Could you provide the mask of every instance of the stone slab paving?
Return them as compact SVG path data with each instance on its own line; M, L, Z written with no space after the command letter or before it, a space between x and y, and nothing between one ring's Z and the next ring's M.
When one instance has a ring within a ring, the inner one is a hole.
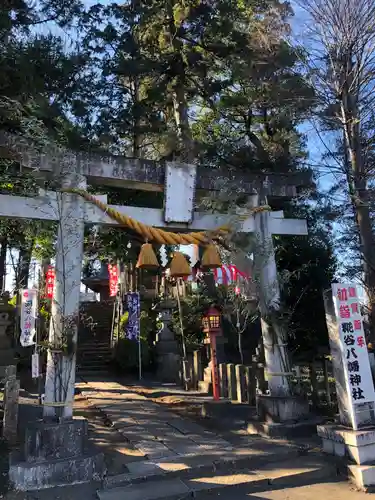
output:
M232 449L230 443L196 424L165 410L155 403L126 387L116 383L90 382L85 385L80 384L80 389L91 404L100 409L115 428L129 441L146 456L152 460L167 457L193 455L201 455L215 450L224 452Z

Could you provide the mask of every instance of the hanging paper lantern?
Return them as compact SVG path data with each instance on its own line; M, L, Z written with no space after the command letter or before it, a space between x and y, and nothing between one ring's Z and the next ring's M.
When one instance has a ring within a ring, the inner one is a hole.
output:
M175 277L182 277L189 276L191 273L191 269L184 255L180 252L175 252L171 262L170 265L170 276Z
M159 267L158 261L153 249L152 244L146 243L142 245L138 258L136 266L137 268L146 269L155 269Z
M202 257L201 266L202 270L215 269L220 268L222 265L221 259L218 251L216 245L212 244L208 246L207 247L204 252Z

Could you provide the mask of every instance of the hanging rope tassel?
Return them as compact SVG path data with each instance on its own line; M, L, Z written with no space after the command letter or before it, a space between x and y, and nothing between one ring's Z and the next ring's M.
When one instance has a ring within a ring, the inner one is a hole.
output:
M212 244L208 245L203 254L201 263L201 267L203 270L214 269L220 268L222 265L221 259L217 248L216 245Z
M136 266L137 268L146 269L154 269L159 268L159 263L153 249L152 245L150 243L146 243L142 245L138 258Z
M171 262L170 265L170 276L173 277L183 277L190 276L191 272L191 269L184 255L180 252L175 252Z

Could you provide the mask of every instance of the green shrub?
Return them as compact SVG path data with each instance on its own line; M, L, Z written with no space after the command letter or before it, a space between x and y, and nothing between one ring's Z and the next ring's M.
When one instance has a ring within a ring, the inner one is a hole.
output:
M132 340L125 338L120 338L117 343L114 354L116 366L121 371L134 372L138 370L139 348L137 340ZM142 367L143 369L147 369L150 365L151 357L150 349L147 341L141 338L141 345Z

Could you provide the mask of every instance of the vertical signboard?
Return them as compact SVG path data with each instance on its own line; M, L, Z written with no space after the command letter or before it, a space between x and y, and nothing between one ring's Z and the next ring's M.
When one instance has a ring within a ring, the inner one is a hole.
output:
M353 427L356 428L355 414L356 406L365 403L373 403L375 400L374 388L370 364L366 343L362 317L357 288L354 284L332 284L333 297L339 332L341 350L346 383L348 395L351 402L353 414Z
M139 292L131 292L126 294L126 308L128 312L128 321L126 327L127 338L134 340L138 340L140 335L140 297Z
M35 344L34 338L36 334L36 326L37 304L37 289L25 289L21 291L21 300L20 323L21 330L20 339L21 346L26 347L31 346Z

